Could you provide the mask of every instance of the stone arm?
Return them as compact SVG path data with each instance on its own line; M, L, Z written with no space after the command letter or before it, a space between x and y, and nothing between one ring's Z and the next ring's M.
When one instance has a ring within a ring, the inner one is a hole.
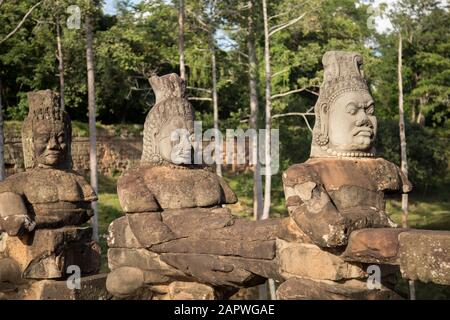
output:
M22 196L16 193L12 192L2 192L0 195L0 231L5 231L11 236L20 236L26 232L30 232L34 229L36 224L29 216Z
M141 176L135 172L125 173L118 181L117 186L118 195L120 204L125 213L149 212L162 211L153 193L149 189Z
M236 195L223 178L219 176L217 176L223 192L223 202L226 204L233 204L237 202L238 200Z
M333 203L325 188L321 184L311 181L305 181L295 184L285 185L286 206L290 215L301 230L307 234L314 243L321 247L335 247L345 245L347 241L347 224L346 220Z

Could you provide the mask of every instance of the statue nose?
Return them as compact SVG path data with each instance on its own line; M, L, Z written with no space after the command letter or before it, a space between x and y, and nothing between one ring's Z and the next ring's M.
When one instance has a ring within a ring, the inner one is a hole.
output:
M367 115L365 111L364 113L363 109L361 113L360 111L360 116L356 122L356 125L359 126L372 126L372 124Z
M56 138L55 137L51 137L48 143L47 148L50 149L56 149L60 146L59 145Z

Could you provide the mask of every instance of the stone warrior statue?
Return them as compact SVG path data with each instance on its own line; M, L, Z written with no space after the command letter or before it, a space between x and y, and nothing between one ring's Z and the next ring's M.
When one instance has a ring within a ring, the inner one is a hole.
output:
M117 187L120 203L126 215L110 223L108 240L108 263L112 272L108 275L107 288L115 297L126 298L171 299L210 299L227 297L240 288L263 283L266 278L279 278L275 256L275 238L282 220L250 221L236 218L223 205L237 202L236 196L223 179L204 166L192 164L192 145L188 138L173 142L170 137L175 130L183 130L187 137L193 133L194 110L184 95L185 82L174 73L159 77L151 77L150 82L155 92L156 102L146 118L144 129L144 147L140 166L127 172L119 179Z
M377 122L374 112L374 102L361 70L362 56L358 53L335 51L330 51L323 56L324 79L315 108L316 121L313 131L313 138L311 150L311 158L304 163L291 166L283 175L284 188L289 214L300 228L320 247L336 247L346 245L348 236L355 229L378 227L394 227L395 225L385 213L385 194L411 191L411 185L401 171L395 164L375 156L374 143L377 131Z
M66 267L73 264L78 265L83 273L92 273L99 270L99 246L91 240L92 234L91 228L78 227L89 220L92 215L91 202L97 199L96 194L84 178L71 170L71 123L67 113L60 108L58 96L49 90L28 93L29 113L23 124L22 131L22 141L26 171L11 176L0 183L0 260L0 269L7 265L14 279L58 279L66 276ZM11 282L6 275L0 272L0 282Z

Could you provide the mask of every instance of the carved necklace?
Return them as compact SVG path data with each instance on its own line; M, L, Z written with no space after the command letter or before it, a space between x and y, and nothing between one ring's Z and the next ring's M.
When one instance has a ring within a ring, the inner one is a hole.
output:
M360 152L340 152L330 149L332 148L327 148L326 151L329 154L336 157L374 157L375 155L374 153Z

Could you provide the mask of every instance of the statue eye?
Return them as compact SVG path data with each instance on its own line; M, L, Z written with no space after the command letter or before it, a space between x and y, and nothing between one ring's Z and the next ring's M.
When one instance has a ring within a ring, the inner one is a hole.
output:
M373 115L374 111L374 105L373 103L369 105L366 110L366 114L371 115Z
M352 115L355 115L358 109L353 103L351 103L347 105L346 110L346 111Z
M58 143L64 143L65 139L65 135L62 133L63 134L59 134L57 138Z
M45 144L49 141L49 137L45 135L39 135L41 136L37 136L35 140L36 142L41 144Z

